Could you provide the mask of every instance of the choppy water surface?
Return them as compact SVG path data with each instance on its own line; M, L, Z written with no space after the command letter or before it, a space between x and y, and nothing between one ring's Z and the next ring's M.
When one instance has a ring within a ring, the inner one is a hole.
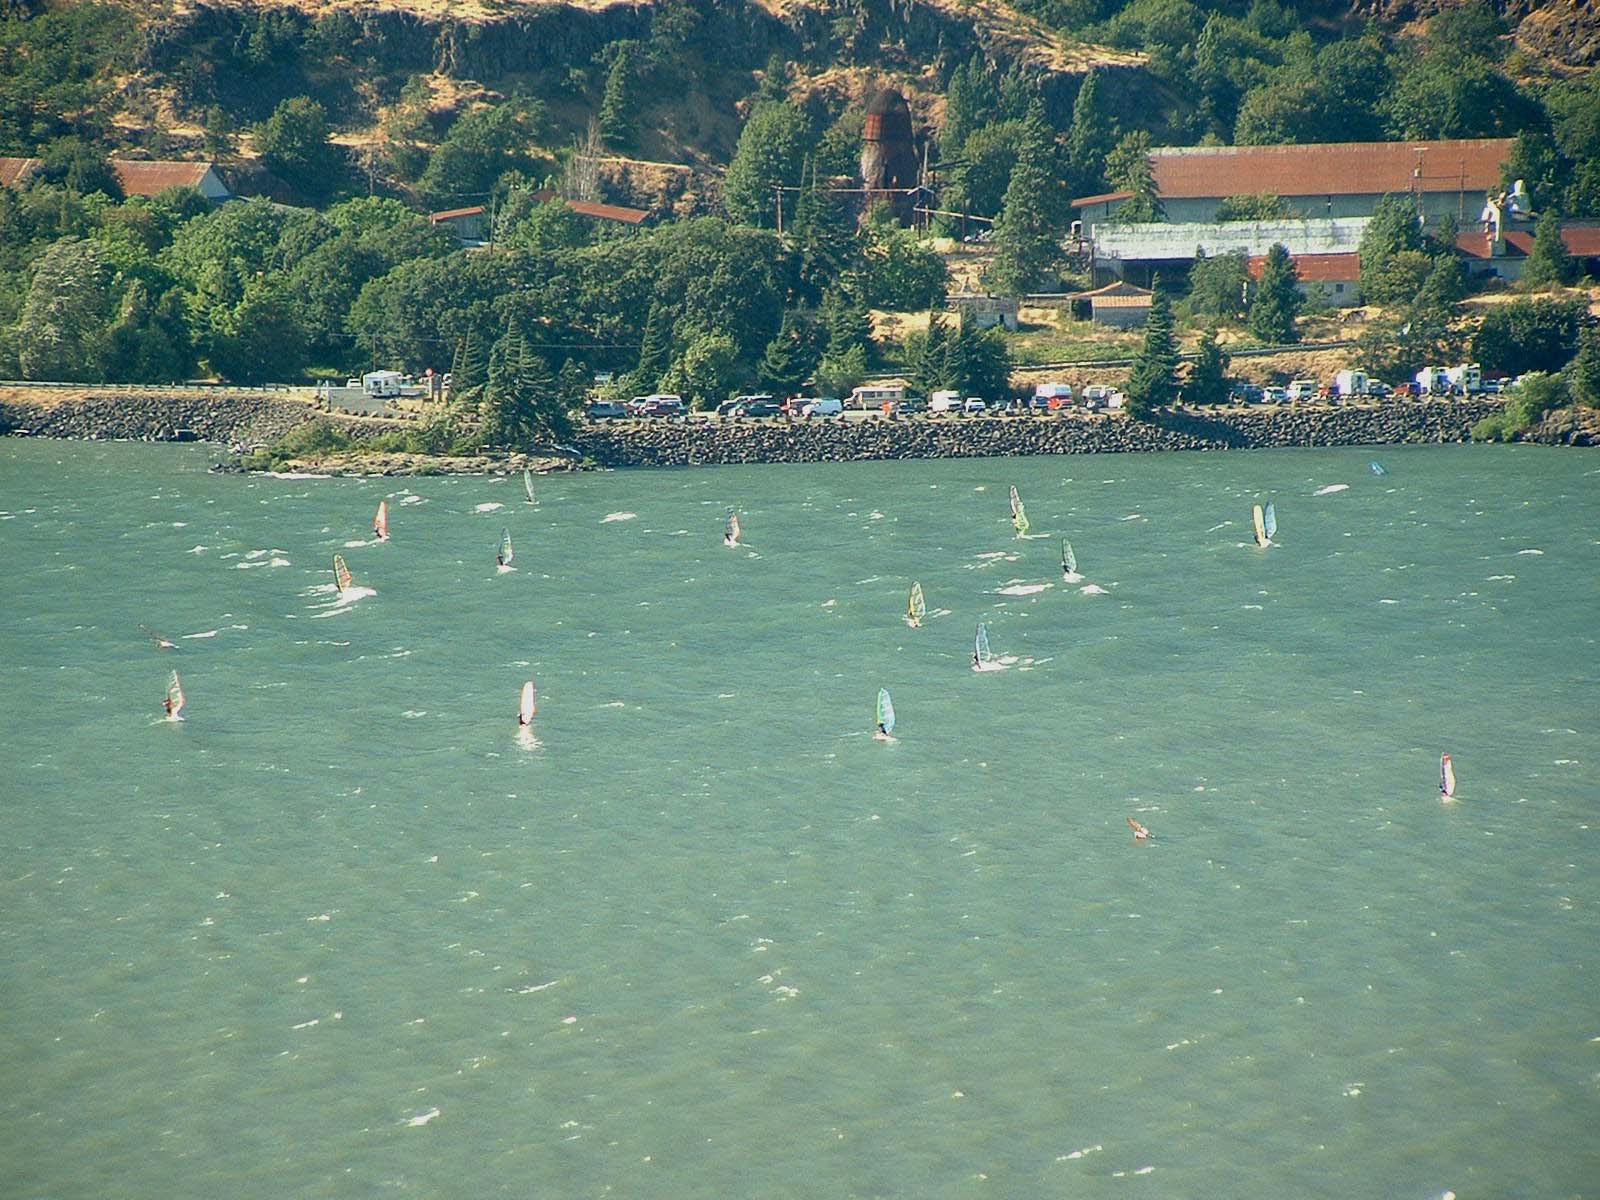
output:
M1600 927L1596 907L1600 457L1529 447L1385 449L1379 478L1365 449L603 473L543 480L533 508L516 481L225 479L189 449L0 442L1 744L0 1192L8 1196L935 1196L1386 1197L1595 1195L1600 1172ZM1275 497L1281 546L1248 546L1250 503ZM978 619L1011 669L976 675L967 666ZM516 736L516 692L532 676L541 689L535 741ZM176 666L190 699L185 723L159 719L166 676ZM878 687L895 696L898 744L869 736ZM328 564L337 551L370 594L338 604ZM1434 783L1440 750L1454 753L1461 798L1442 806ZM1005 494L1016 483L1039 538L1013 538ZM931 615L916 631L900 619L911 580L923 582ZM492 556L502 525L512 530L517 571L497 574ZM1073 539L1084 581L1060 582L1059 537ZM372 510L388 497L393 541L368 545ZM746 548L720 544L728 507L742 512ZM1136 848L1126 816L1157 835Z

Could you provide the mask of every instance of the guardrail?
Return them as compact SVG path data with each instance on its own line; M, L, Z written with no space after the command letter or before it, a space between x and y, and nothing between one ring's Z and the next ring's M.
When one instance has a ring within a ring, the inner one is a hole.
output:
M46 381L36 380L0 380L0 388L22 388L146 392L167 392L171 391L237 393L287 393L312 390L311 385L268 384L258 385L178 382L161 384L137 383Z

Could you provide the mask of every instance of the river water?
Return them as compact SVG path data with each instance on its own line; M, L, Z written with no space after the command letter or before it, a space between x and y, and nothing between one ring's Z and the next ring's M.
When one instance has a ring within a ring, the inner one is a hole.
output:
M1405 448L1325 450L878 463L587 474L539 480L536 507L513 479L319 480L208 476L203 448L0 441L0 748L0 1011L0 1193L6 1196L1287 1197L1592 1196L1600 1189L1600 928L1596 898L1600 457L1534 446ZM1276 498L1279 546L1249 545L1250 503ZM893 692L898 742L871 738L877 689ZM516 693L528 677L540 687L533 737L518 737ZM978 620L1009 670L968 669ZM159 704L175 667L188 696L184 722L166 723ZM1039 538L1014 538L1005 498L1017 485ZM330 585L335 552L365 591L341 603ZM1459 799L1440 803L1439 753L1454 754ZM928 595L922 629L901 620L913 578ZM1061 582L1060 537L1072 538L1084 580ZM393 540L371 545L367 527L387 497ZM723 517L737 505L747 545L722 546ZM494 568L501 527L515 539L514 573ZM1156 835L1136 846L1127 816Z

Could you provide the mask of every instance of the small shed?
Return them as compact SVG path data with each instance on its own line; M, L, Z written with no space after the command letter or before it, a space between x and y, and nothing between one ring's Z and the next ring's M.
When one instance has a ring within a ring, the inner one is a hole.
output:
M429 219L433 225L444 227L454 234L460 246L478 246L484 243L487 232L486 209L482 204L431 213Z
M1096 289L1076 294L1071 298L1074 317L1091 319L1095 324L1113 328L1125 329L1140 327L1146 324L1154 292L1120 280Z
M949 307L957 313L963 326L970 323L980 330L1000 326L1014 333L1018 327L1018 299L976 293L961 293L949 297Z

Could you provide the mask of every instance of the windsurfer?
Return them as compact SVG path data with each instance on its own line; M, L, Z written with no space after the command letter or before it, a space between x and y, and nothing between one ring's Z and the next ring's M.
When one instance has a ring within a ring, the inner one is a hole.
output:
M1128 824L1133 831L1134 835L1134 839L1136 843L1144 843L1151 839L1152 836L1149 830L1140 823L1130 816L1126 818Z
M894 740L892 736L880 721L876 726L875 732L873 736L877 740L886 742Z
M166 715L170 718L173 714L173 703L170 696L164 698L163 705Z

